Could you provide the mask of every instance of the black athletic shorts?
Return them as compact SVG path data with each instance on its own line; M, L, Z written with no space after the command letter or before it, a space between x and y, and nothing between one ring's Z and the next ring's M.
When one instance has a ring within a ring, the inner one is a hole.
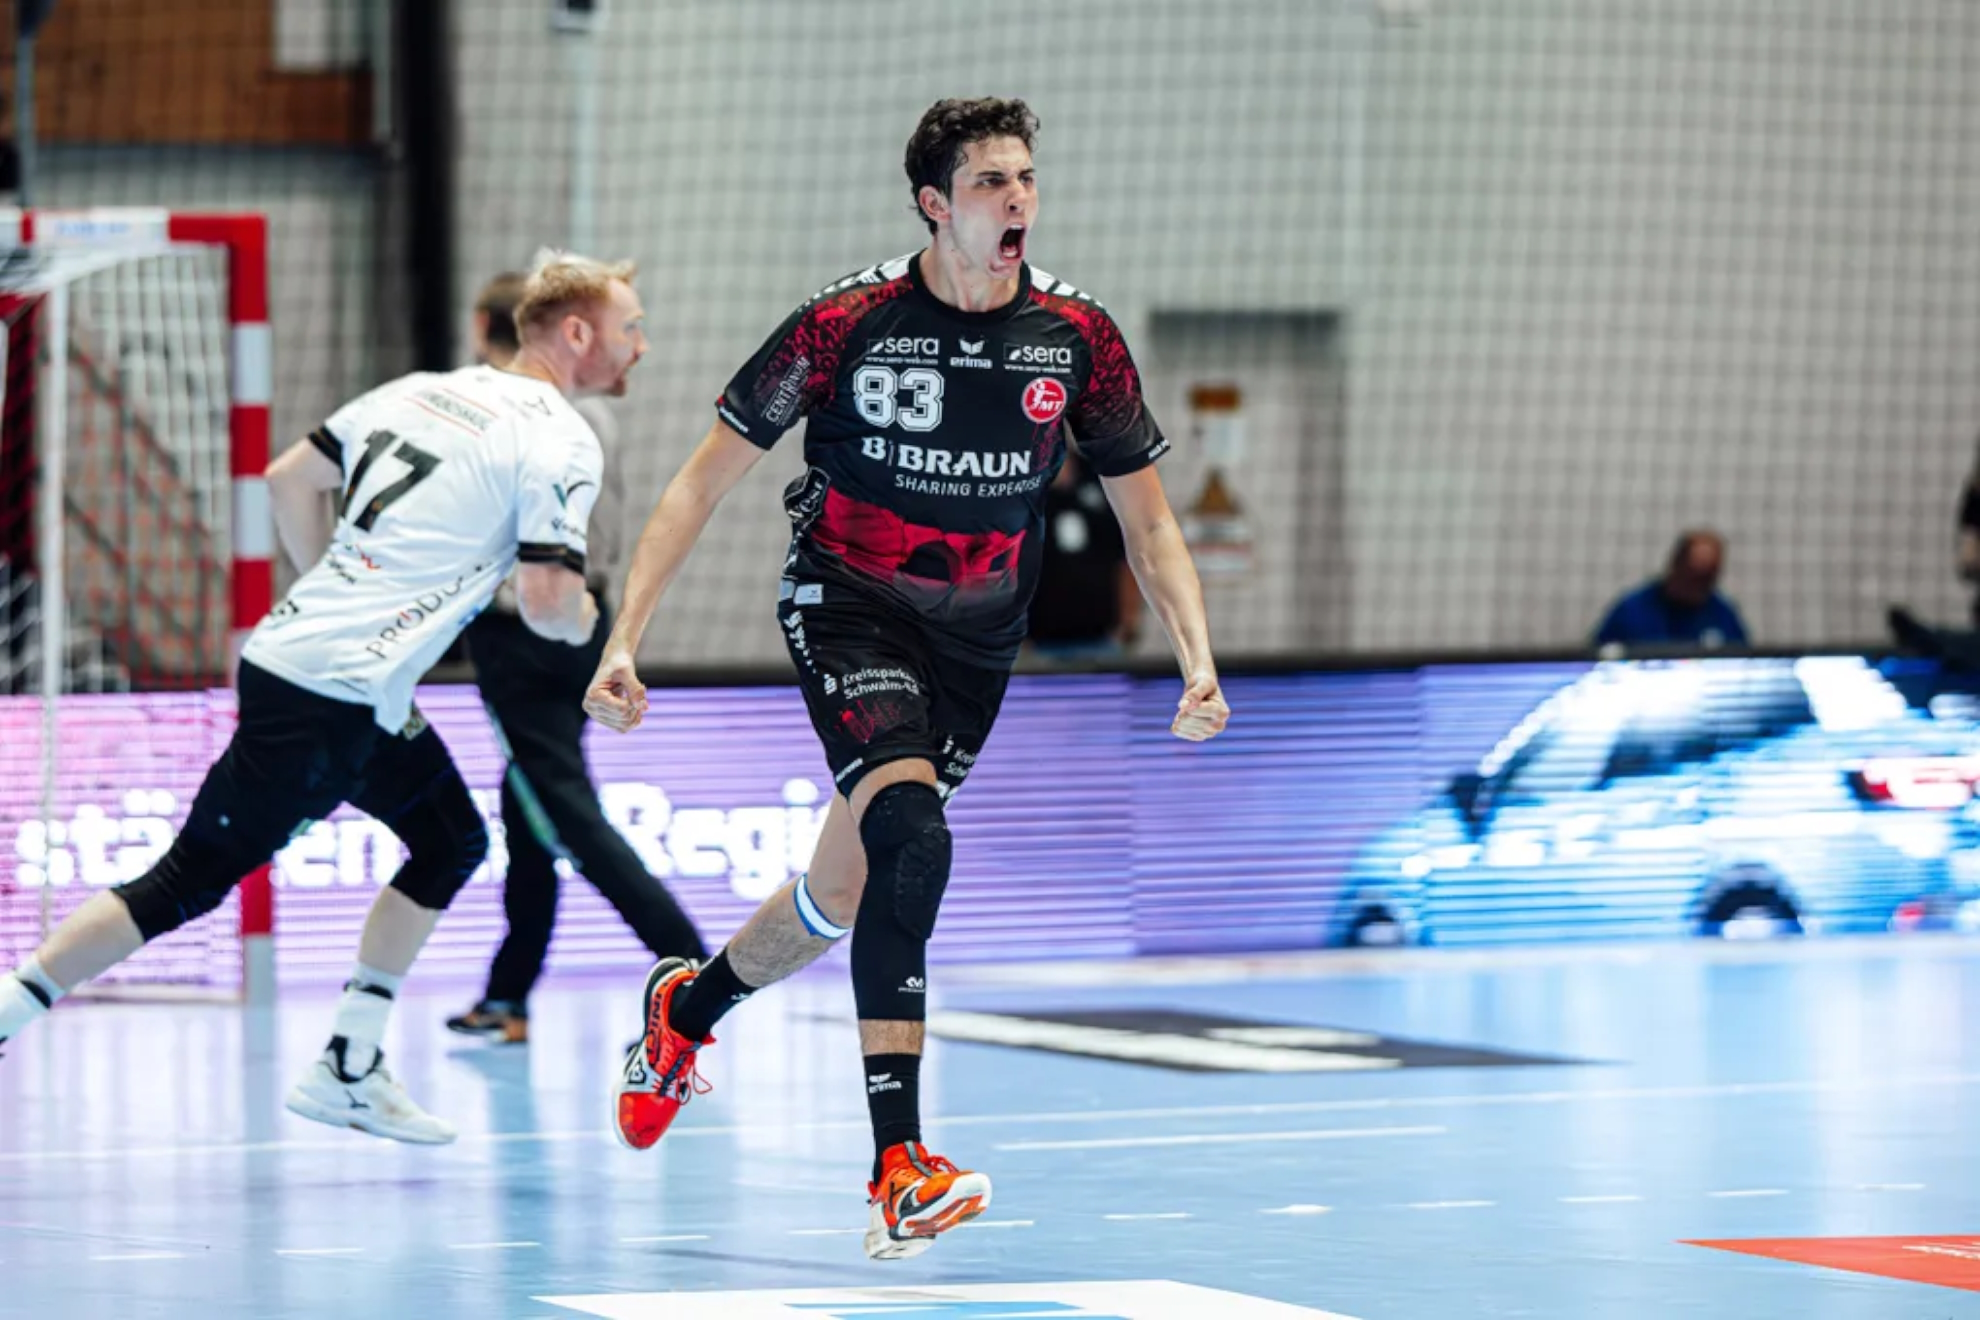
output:
M838 791L848 796L867 772L890 761L917 758L933 763L944 798L962 785L990 733L1009 683L1009 671L967 664L939 653L916 625L859 599L798 604L808 593L800 586L793 598L780 601L777 616L797 670L805 702Z
M302 826L326 818L345 801L389 826L415 805L459 794L450 806L473 801L442 739L416 712L405 731L390 734L377 725L370 707L320 696L243 660L238 674L238 724L226 749L210 770L192 804L185 833L220 844L248 870L275 855Z

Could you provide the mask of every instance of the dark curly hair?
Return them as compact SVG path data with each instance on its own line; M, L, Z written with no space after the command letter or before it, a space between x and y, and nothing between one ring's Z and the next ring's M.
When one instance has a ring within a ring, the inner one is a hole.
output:
M907 144L904 163L917 211L932 234L937 225L922 208L918 197L923 186L935 187L946 197L952 197L952 178L964 162L966 146L996 137L1016 137L1032 150L1039 120L1023 100L984 97L979 99L944 99L927 109Z

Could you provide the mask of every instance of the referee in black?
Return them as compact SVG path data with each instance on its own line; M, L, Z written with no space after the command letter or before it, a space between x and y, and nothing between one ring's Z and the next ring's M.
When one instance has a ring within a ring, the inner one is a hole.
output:
M591 643L578 647L538 639L522 622L507 584L464 634L482 696L507 762L500 799L509 857L503 902L509 928L490 968L485 995L472 1009L446 1022L454 1031L517 1043L528 1040L528 997L543 969L555 920L559 884L554 862L564 857L608 900L655 957L704 958L706 950L691 920L603 814L581 747L587 719L582 702L610 631L607 585L616 580L623 494L613 417L598 401L587 401L578 408L597 433L604 455L604 481L590 524L587 576L602 616ZM513 314L526 277L509 272L493 279L477 299L474 316L477 359L501 367L519 350Z

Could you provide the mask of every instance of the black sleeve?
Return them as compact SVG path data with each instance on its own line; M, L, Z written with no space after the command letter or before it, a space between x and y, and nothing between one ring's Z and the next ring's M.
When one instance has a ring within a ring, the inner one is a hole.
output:
M1144 403L1139 372L1113 318L1095 308L1086 335L1090 364L1087 380L1072 408L1069 420L1081 450L1096 473L1102 476L1124 476L1152 464L1168 450L1169 443Z
M307 438L316 449L341 469L343 465L343 452L341 443L330 433L327 424L311 432Z
M1959 516L1959 526L1964 529L1980 532L1980 487L1970 482L1964 486Z
M521 542L518 546L518 562L529 564L559 564L582 576L586 570L586 554L561 543L531 542Z
M716 405L719 416L739 433L766 450L803 417L830 399L836 355L828 351L828 337L821 332L821 304L809 303L792 313L732 378Z

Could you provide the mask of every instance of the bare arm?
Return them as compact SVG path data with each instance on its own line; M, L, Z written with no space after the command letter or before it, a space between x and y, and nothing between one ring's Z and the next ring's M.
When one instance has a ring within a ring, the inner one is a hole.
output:
M307 571L320 560L330 544L335 519L325 493L341 488L343 474L340 466L309 441L293 444L271 463L265 473L277 534L285 553L299 572Z
M1116 636L1124 648L1132 646L1139 636L1143 604L1143 600L1132 564L1124 559L1119 563L1115 585L1119 621Z
M622 732L636 726L644 712L644 691L635 674L635 655L654 610L688 558L716 507L765 453L719 418L662 494L633 548L621 607L585 705L594 718Z
M589 643L599 617L595 598L588 592L583 575L562 563L523 563L516 571L516 592L518 611L524 623L532 632L548 640L579 646Z
M1154 466L1120 477L1102 477L1102 485L1122 529L1130 567L1169 638L1187 686L1173 728L1178 735L1198 742L1221 732L1230 713L1222 697L1209 640L1207 619L1198 575Z

